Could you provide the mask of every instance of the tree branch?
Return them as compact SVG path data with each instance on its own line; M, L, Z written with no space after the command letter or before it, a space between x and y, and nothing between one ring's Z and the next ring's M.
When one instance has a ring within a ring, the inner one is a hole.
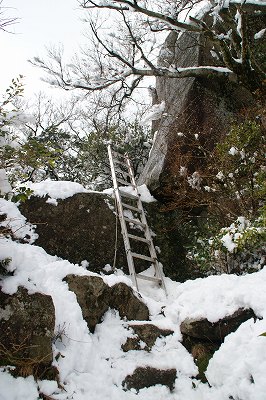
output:
M148 58L146 56L142 48L139 44L136 38L133 33L131 28L125 17L124 13L122 13L123 18L124 22L127 27L132 41L136 47L139 51L141 55L141 57L150 69L155 69L155 67L152 62L150 62ZM134 67L134 64L131 65Z
M145 76L152 76L170 78L174 78L179 79L177 78L200 77L208 78L212 77L219 78L229 77L233 80L238 78L230 69L222 67L202 66L198 66L200 67L195 67L179 68L171 70L166 68L147 69L140 69L134 68L132 72L134 75Z
M2 6L3 0L1 0L0 3L0 30L11 33L6 29L9 26L14 24L17 23L18 18L14 18L6 17L8 18L4 17L4 15L5 11L4 11L6 7Z
M178 20L167 15L139 6L136 1L132 2L128 0L115 0L111 3L105 3L104 5L95 2L95 1L90 0L88 1L84 1L81 5L84 9L95 8L99 8L97 9L103 8L112 9L118 11L127 11L131 10L135 11L139 13L163 22L168 25L173 29L175 29L193 32L201 32L197 26L187 23L178 21ZM118 3L118 6L114 5L114 1Z

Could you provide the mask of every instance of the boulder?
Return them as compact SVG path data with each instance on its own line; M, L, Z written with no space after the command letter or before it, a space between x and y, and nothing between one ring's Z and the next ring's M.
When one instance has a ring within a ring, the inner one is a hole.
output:
M0 365L10 365L15 367L14 374L23 376L34 375L35 378L41 379L54 379L57 372L51 364L53 360L52 341L54 336L55 318L55 311L53 302L51 296L45 295L40 293L28 294L27 290L23 288L19 288L16 294L10 295L0 292Z
M129 337L126 342L120 347L126 352L132 350L143 350L150 351L156 341L158 337L165 337L174 333L174 332L168 329L162 329L152 324L143 324L139 325L133 324L129 324L129 328L133 330L135 337ZM141 341L145 343L144 348L141 344Z
M183 346L191 353L198 368L198 375L195 377L205 383L207 380L205 374L209 361L212 357L215 351L217 351L227 335L237 330L242 323L251 318L257 318L252 309L245 309L241 308L231 315L225 317L216 322L212 323L205 319L196 320L188 319L184 320L180 325L180 329L183 336Z
M104 283L103 278L92 276L86 276L68 275L64 280L68 283L69 289L75 293L77 297L77 300L81 308L83 316L91 332L94 332L96 325L101 322L102 317L109 308L113 308L118 310L120 316L129 320L149 320L149 311L147 307L133 291L130 287L123 283L118 283L111 287Z
M222 343L225 337L229 334L237 330L240 325L244 322L251 318L256 318L256 316L253 311L254 310L241 308L235 312L231 315L225 317L216 322L212 323L205 319L196 320L190 319L186 319L181 323L180 328L182 334L193 338L208 342Z
M113 199L104 193L79 193L64 200L58 200L58 206L47 203L47 198L33 197L20 205L20 211L30 222L36 225L36 232L39 236L35 244L44 248L49 254L58 256L68 260L73 263L80 263L84 260L88 260L89 264L88 269L95 272L106 272L102 269L108 264L113 266L116 248L116 267L123 269L128 272L127 263L122 236L120 232L120 225L115 216ZM173 279L180 281L195 277L195 270L190 270L185 256L184 239L179 229L180 214L176 211L163 211L158 202L144 203L149 225L153 233L154 243L158 250L159 261L163 264L165 274ZM149 263L136 259L136 269L138 273L149 267ZM134 242L134 250L138 253L145 253L141 243ZM118 222L118 235L116 235L116 222ZM131 233L138 235L138 231L134 229Z
M75 293L78 302L81 308L83 317L87 324L91 332L94 332L96 326L101 320L101 319L109 307L110 296L108 296L108 287L100 277L92 276L85 276L69 275L63 279L68 283L69 289Z
M44 248L49 254L58 256L68 260L74 263L81 263L84 259L89 261L89 269L92 271L98 271L103 268L106 264L113 264L115 249L116 245L115 240L115 216L112 209L113 205L109 196L98 193L79 193L63 200L58 200L58 206L46 203L47 197L42 198L33 196L27 201L21 204L20 209L22 214L32 223L36 225L36 232L39 236L35 244ZM124 251L122 237L119 235L117 243L117 265L123 266L125 263Z
M110 307L117 309L121 318L125 318L128 320L149 320L149 311L147 306L141 301L141 297L136 292L134 293L132 288L128 286L124 283L118 283L110 288Z
M154 143L149 159L139 180L139 184L146 183L154 196L166 203L176 203L183 206L189 206L189 199L192 192L179 194L183 182L180 174L180 166L186 164L189 174L205 168L205 159L204 152L212 149L219 138L226 134L233 119L240 110L253 104L252 95L247 90L232 82L215 79L191 78L175 79L159 77L156 81L156 103L166 102L164 112L159 120L154 122L153 129L156 133ZM212 57L211 46L200 34L185 32L181 35L176 32L171 32L167 38L159 56L158 65L164 67L172 65L179 67L206 65L216 65L217 60ZM195 141L195 134L199 136ZM194 190L193 195L198 191ZM205 149L202 153L201 148Z
M132 375L128 375L124 380L122 384L126 390L134 389L139 390L143 388L148 387L154 386L158 384L167 386L171 392L174 388L176 377L176 369L161 370L151 367L137 367Z

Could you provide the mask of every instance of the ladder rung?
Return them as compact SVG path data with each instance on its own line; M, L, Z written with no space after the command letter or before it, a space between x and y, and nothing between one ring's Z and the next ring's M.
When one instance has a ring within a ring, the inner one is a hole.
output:
M142 211L136 207L130 205L122 202L123 203L121 203L123 207L133 211L141 213Z
M122 179L118 178L117 177L117 182L118 182L125 186L125 185L128 186L132 186L132 183Z
M145 228L148 226L140 221L133 219L129 219L131 218L124 217L125 221L131 223L136 224L134 225L138 225L144 228Z
M119 192L121 196L131 198L129 199L138 200L139 198L139 196L138 195L134 195L128 192L124 191L123 192L120 188L119 191Z
M160 285L162 282L162 280L160 278L147 276L147 275L138 274L135 276L139 279L141 279L151 281L158 282Z
M156 260L156 259L151 257L136 253L132 252L131 253L132 257L141 259L152 262L153 264Z
M140 241L145 243L149 244L151 243L149 239L148 241L148 239L137 236L136 235L128 234L128 237L134 240Z

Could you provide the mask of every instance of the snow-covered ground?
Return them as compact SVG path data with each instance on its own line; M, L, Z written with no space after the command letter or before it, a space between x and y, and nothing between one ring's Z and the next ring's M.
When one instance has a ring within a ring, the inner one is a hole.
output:
M62 356L54 360L54 365L58 368L63 389L58 388L56 382L52 381L35 382L33 377L23 378L15 378L0 368L0 400L38 400L38 386L41 392L58 400L134 400L230 400L266 400L265 380L266 362L266 337L260 336L266 329L266 270L243 276L228 275L212 276L180 284L166 277L167 299L162 289L144 281L140 281L140 290L144 300L150 310L151 322L160 327L174 330L174 334L165 338L158 338L151 352L139 351L122 352L121 346L129 334L126 321L120 319L117 311L109 310L105 315L102 323L97 326L94 334L90 333L84 320L74 293L68 290L67 283L61 280L68 274L93 275L83 267L47 254L42 248L30 244L35 240L34 228L28 225L14 204L0 199L0 213L7 213L9 226L15 230L18 236L22 237L26 234L31 237L28 244L17 243L5 238L0 238L0 258L12 258L9 269L14 270L14 274L4 279L2 289L6 293L13 294L21 284L31 292L39 292L51 295L55 304L56 320L55 334L58 338L54 344L54 357L60 352ZM212 322L232 313L241 307L252 308L257 315L264 319L255 321L251 319L242 324L237 331L229 335L210 361L206 375L211 386L202 383L193 378L198 373L192 357L181 343L180 323L186 318L196 318L203 317ZM125 377L133 372L137 366L151 366L159 368L177 368L177 377L173 393L166 387L159 385L137 391L124 391L121 384ZM115 275L105 276L104 281L111 286L121 280L131 286L129 278L119 271ZM54 192L51 197L56 198L58 193ZM164 306L164 314L160 313Z

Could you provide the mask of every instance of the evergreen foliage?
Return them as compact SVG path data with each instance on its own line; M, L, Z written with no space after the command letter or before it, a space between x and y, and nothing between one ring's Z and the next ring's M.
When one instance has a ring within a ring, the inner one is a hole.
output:
M248 118L239 124L233 124L229 133L216 147L208 160L209 164L204 177L203 173L197 191L202 194L202 203L208 206L207 216L203 217L201 222L195 230L190 231L191 241L188 245L188 257L206 272L223 273L221 272L236 273L251 272L264 266L266 257L266 210L265 206L266 192L266 173L265 162L266 146L265 129L257 117L253 119Z
M0 167L6 170L10 183L14 187L13 199L22 200L31 193L25 188L15 188L19 184L23 184L29 181L37 182L44 179L76 181L89 188L100 190L112 186L109 163L107 153L107 143L111 142L122 153L127 152L131 158L135 174L137 177L144 166L147 159L151 145L151 134L150 129L141 126L137 119L133 122L122 121L106 127L103 123L91 124L81 119L77 129L68 123L72 115L63 110L59 113L55 106L49 100L49 116L41 115L41 105L35 105L40 108L34 116L34 106L27 115L23 111L23 104L16 101L23 95L23 86L20 78L12 81L12 85L7 89L5 97L0 108L0 152L1 156ZM48 107L44 107L45 113Z
M127 153L132 163L135 176L138 177L144 166L148 158L149 151L151 147L151 135L150 130L140 125L137 120L132 123L126 123L122 125L109 128L108 130L100 129L93 131L81 140L77 158L76 173L79 182L97 189L101 190L112 186L109 161L107 154L107 144L110 143L122 154Z

